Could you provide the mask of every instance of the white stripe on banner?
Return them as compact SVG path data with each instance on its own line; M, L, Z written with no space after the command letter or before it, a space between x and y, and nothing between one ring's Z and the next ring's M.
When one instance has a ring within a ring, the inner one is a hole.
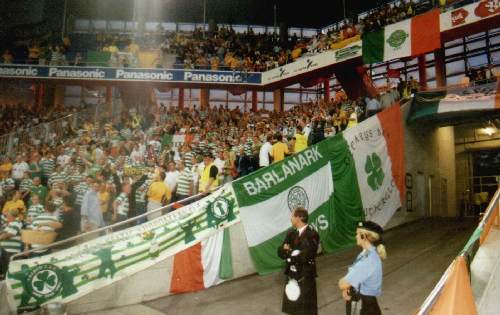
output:
M410 56L411 54L411 18L397 23L384 27L384 61Z
M240 214L242 221L247 222L243 226L250 247L258 245L270 239L289 228L291 225L290 221L291 211L288 205L290 191L291 193L297 192L296 198L304 198L304 191L307 199L309 213L313 212L328 200L333 192L334 187L330 161L327 164L318 170L289 188L275 196L264 201L247 207L240 208Z
M204 270L203 274L204 286L206 288L219 284L223 280L219 279L220 262L222 254L223 242L224 231L221 230L209 238L201 242L201 251L202 265Z
M457 112L461 111L476 110L490 110L495 108L495 95L488 95L480 98L474 99L462 100L464 99L450 100L441 100L438 106L438 113Z
M377 116L373 116L363 122L364 126L362 130L355 128L348 129L343 132L344 137L348 144L355 163L357 176L366 220L371 220L383 226L387 223L394 213L401 205L398 189L393 180L391 159L388 153L386 141L380 122ZM377 181L383 177L382 182ZM380 165L377 164L379 159Z

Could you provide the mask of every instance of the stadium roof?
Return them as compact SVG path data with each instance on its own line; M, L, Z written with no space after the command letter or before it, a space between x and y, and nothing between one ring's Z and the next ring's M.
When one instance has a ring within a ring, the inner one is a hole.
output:
M332 0L328 1L314 0L206 0L207 22L212 19L217 23L268 25L274 25L274 6L276 5L277 24L284 23L290 26L320 28L340 20L344 18L344 2L346 6L345 12L348 17L378 6L387 1L379 0ZM129 20L140 15L147 21L188 22L203 22L203 12L204 0L68 0L68 14L79 18L117 20Z

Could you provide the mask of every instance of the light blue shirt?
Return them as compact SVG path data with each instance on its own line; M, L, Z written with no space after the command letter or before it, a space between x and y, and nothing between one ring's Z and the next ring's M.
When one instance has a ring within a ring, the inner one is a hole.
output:
M345 278L348 283L362 294L369 296L380 296L382 292L382 263L375 247L372 246L371 248L360 253L353 265L349 267L347 276Z
M104 227L105 223L103 219L103 216L101 211L97 193L91 189L91 190L87 191L83 199L81 209L81 216L86 216L89 222L93 225L97 227Z

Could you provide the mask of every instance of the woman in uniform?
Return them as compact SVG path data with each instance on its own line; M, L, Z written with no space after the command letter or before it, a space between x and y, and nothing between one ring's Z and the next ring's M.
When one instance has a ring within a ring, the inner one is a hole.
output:
M339 287L346 302L346 314L351 315L352 310L356 311L358 301L361 300L361 315L380 315L381 311L376 298L381 294L382 282L382 260L386 258L386 251L381 236L384 230L377 224L370 221L359 222L356 232L356 242L363 250L357 257L354 263L349 267L347 275L339 280Z

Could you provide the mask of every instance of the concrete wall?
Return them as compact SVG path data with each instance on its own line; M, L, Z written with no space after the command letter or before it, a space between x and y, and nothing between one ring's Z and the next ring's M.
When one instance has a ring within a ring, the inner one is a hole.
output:
M409 113L410 104L405 104L402 108L402 117L405 133L405 157L406 171L409 176L407 191L412 197L411 210L405 199L402 209L398 210L387 226L388 229L425 216L451 217L456 216L456 188L454 132L454 127L443 127L439 128L429 125L419 124L407 125L406 120ZM418 209L418 199L423 201L422 209Z

